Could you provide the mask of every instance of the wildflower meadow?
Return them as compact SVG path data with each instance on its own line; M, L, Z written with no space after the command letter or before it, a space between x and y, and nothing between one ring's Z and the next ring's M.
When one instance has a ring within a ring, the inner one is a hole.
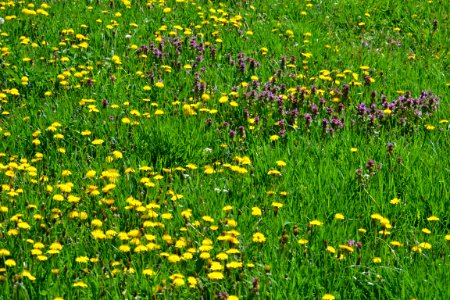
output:
M0 1L0 299L331 299L450 299L450 27L450 4L447 0L411 1L385 0L241 0L231 1L157 0Z

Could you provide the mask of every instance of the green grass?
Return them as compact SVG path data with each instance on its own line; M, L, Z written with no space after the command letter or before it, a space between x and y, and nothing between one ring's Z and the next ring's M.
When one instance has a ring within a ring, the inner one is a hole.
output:
M231 299L448 299L450 236L449 225L449 89L450 79L449 18L450 6L447 1L243 1L211 2L171 1L63 1L0 3L0 107L0 299Z

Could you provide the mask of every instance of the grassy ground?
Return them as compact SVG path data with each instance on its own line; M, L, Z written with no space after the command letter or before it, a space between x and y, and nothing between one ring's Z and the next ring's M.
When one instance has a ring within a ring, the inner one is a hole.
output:
M450 280L449 159L449 5L448 1L238 1L216 2L182 0L170 1L66 1L0 2L0 229L0 283L3 299L258 299L450 299L447 284Z

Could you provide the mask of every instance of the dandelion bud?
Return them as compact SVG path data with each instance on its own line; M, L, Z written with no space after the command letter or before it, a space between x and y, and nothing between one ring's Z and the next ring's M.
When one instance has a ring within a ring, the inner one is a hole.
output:
M296 225L294 225L293 229L293 233L296 237L299 233L299 227Z

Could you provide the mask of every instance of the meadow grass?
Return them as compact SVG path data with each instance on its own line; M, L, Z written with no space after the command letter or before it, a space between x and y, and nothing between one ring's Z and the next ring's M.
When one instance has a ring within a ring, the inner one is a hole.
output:
M392 299L450 299L449 148L450 31L448 1L243 1L85 1L0 1L0 286L2 299Z

